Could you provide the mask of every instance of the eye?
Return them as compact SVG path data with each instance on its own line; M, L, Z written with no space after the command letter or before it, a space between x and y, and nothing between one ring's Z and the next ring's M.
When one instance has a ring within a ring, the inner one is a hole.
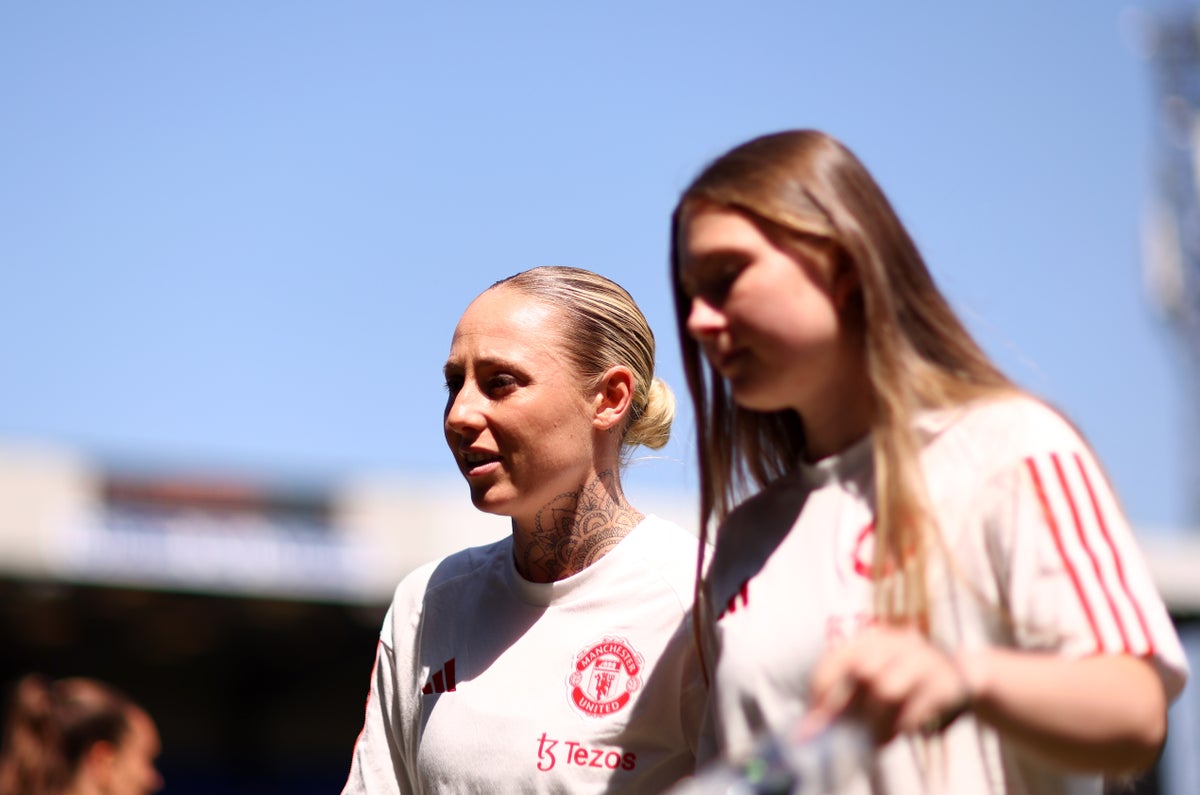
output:
M699 298L712 305L718 306L724 303L738 278L749 264L747 260L724 258L719 262L715 262L694 275L690 282L684 284L684 288L690 298Z
M710 283L708 287L708 292L709 296L722 302L728 295L737 279L740 275L743 269L741 266L730 266L722 269Z
M488 377L485 384L487 392L490 397L502 397L514 391L518 385L518 381L513 375L506 373L499 373Z
M456 395L462 388L464 380L462 376L458 374L447 374L445 378L444 388L450 396Z

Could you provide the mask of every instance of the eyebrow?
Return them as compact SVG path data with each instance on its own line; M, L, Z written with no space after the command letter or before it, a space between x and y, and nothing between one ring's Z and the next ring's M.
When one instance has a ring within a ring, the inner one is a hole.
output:
M685 284L697 281L697 279L688 279L689 274L702 280L706 276L730 267L741 267L751 255L746 249L726 246L722 246L696 255L685 253L681 260L679 270L680 281Z
M516 370L524 369L519 363L510 358L497 355L485 355L474 358L476 369L480 367L506 368ZM448 358L442 368L444 374L466 370L465 366L452 358Z
M726 244L697 254L685 253L682 259L686 262L695 262L707 267L719 266L730 260L741 260L747 258L752 252L745 248Z

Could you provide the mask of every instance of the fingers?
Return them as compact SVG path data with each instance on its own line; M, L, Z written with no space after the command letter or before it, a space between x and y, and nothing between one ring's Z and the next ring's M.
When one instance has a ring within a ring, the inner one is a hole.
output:
M973 688L958 657L930 645L931 652L939 656L950 674L938 681L939 686L935 692L926 694L926 703L922 705L914 705L909 732L915 728L927 735L941 733L963 714L973 707Z
M876 628L869 628L830 650L818 663L810 677L810 711L806 722L815 732L844 712L857 713L862 707L862 683L871 681L889 661L890 646Z
M826 655L817 665L810 681L811 709L801 725L804 732L815 732L842 714L864 721L878 744L886 743L898 734L917 731L934 732L944 729L969 706L969 696L967 684L955 661L914 629L878 626L869 628Z
M893 630L871 627L840 644L823 657L814 670L810 683L811 709L804 723L806 730L814 733L841 715L847 715L864 722L870 729L877 743L887 742L893 732L898 702L891 691L903 690L903 644Z

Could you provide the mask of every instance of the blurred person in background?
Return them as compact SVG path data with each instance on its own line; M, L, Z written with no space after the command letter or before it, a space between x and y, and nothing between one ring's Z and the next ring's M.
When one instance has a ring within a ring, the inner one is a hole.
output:
M876 751L847 785L853 793L1101 793L1104 775L1125 776L1153 765L1165 740L1168 704L1184 687L1188 664L1125 516L1090 446L1061 414L1010 382L975 343L937 288L918 250L873 177L846 147L821 131L797 130L762 136L736 147L706 166L682 194L673 216L671 270L688 386L696 407L703 538L711 520L718 524L713 556L696 609L712 691L701 757L736 759L754 751L766 733L804 741L844 715L864 724Z
M654 374L654 337L639 307L621 286L588 270L542 266L502 280L479 295L464 312L454 332L444 370L447 397L443 421L446 439L478 510L511 518L511 535L490 545L461 551L417 569L400 582L382 628L363 727L354 752L345 794L468 792L658 793L694 769L694 746L705 695L689 618L695 572L695 535L631 505L622 490L621 469L628 451L640 444L655 450L667 442L676 404L670 391Z
M5 718L3 744L0 750L0 795L146 795L160 790L164 783L154 764L161 748L157 727L149 714L117 689L103 682L81 677L52 680L40 674L29 674L18 681L11 693Z

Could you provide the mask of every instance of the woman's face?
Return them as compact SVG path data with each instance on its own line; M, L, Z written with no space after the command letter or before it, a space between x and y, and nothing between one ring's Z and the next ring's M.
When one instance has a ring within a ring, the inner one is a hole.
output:
M148 795L162 789L163 781L154 763L160 752L160 737L154 722L144 711L136 710L129 715L129 730L114 750L112 757L112 772L109 792L113 795Z
M713 207L686 215L682 232L679 282L692 301L686 327L716 371L728 381L733 399L744 408L765 412L794 408L808 421L836 404L839 375L844 369L849 348L838 310L839 292L849 277L838 277L830 254L814 245L784 250L741 212Z
M474 505L482 511L528 520L556 496L576 489L594 474L593 407L562 345L559 309L510 288L498 287L483 293L466 309L455 330L444 370L448 394L444 417L445 438L469 486Z

